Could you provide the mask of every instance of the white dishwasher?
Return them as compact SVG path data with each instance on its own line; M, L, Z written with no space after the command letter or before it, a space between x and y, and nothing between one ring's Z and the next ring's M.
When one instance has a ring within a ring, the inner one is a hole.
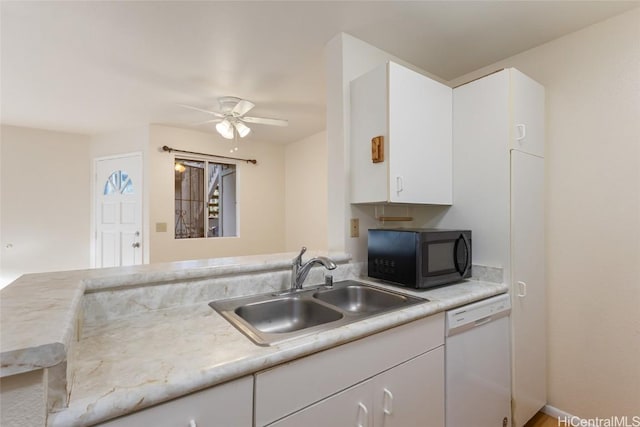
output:
M446 373L446 427L506 427L511 425L511 387L509 314L511 309L509 295L504 294L451 310L446 313L446 343L445 347Z

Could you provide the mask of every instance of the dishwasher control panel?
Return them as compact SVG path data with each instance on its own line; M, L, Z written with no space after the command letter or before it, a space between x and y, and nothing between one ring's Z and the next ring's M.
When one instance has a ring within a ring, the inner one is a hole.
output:
M503 294L447 311L446 316L446 326L447 336L487 323L498 318L508 316L511 308L510 299L508 294Z

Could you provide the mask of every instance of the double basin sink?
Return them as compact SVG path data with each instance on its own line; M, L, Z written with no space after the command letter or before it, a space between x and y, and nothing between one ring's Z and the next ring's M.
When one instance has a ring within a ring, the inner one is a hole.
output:
M401 294L355 281L336 282L332 287L321 287L285 293L272 293L253 296L214 301L208 304L239 330L257 344L264 346L273 345L286 340L339 327L368 317L428 301L424 299Z

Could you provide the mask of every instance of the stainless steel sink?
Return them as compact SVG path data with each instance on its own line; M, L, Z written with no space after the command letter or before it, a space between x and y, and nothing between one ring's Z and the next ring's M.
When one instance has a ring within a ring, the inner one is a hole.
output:
M406 296L360 284L351 284L346 286L334 289L319 291L314 294L314 298L325 302L351 313L373 313L390 309L399 306L405 306L408 300Z
M344 314L312 301L295 297L285 298L254 303L241 306L236 309L235 313L260 332L271 333L282 333L295 331L338 320L342 318Z
M290 293L275 294L271 293L245 297L214 301L208 304L239 330L257 344L265 346L277 344L287 340L338 327L380 314L427 301L425 299L409 296L355 281L336 282L332 287L318 287Z

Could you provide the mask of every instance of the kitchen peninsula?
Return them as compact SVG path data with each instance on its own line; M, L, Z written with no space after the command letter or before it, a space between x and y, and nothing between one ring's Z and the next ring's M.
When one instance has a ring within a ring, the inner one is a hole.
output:
M421 304L371 317L355 323L268 347L255 345L207 305L212 300L283 290L289 286L292 253L203 260L118 268L25 275L1 291L1 330L3 403L3 424L12 425L69 426L94 425L190 394L246 377L253 394L253 374L293 361L305 361L307 356L330 360L332 348L347 349L346 343L364 343L369 335L383 336L390 328L399 331L420 321L433 321L441 311L507 291L500 270L473 266L484 278L422 292L402 291L429 300ZM12 410L5 411L15 394L5 396L5 390L26 376L35 374L39 380L22 391L29 393L32 406L15 408L22 412L23 420L12 419ZM332 272L336 281L362 278L362 266L351 262L348 254L323 254L332 258L339 267ZM325 269L313 268L307 281L309 287L323 283ZM434 345L441 345L443 330L433 325L436 330ZM25 411L36 411L34 422L26 422ZM400 290L380 283L373 283L379 287Z

